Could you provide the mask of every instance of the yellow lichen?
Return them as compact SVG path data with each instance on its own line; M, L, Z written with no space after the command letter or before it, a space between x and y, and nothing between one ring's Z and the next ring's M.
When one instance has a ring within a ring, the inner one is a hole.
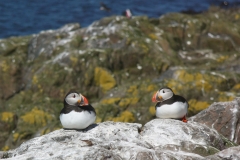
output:
M141 49L144 53L148 53L149 49L147 45L142 43L143 44L139 44L141 48Z
M138 87L135 85L132 86L131 85L127 91L129 93L130 93L135 96L138 95Z
M13 118L14 114L11 112L3 112L0 114L1 120L1 121L6 122L10 122L10 124L13 120Z
M222 55L218 57L216 61L220 63L224 62L225 60L229 58L229 56L224 56Z
M102 119L98 117L97 117L95 122L98 123L102 122Z
M221 83L225 81L225 79L218 76L208 74L198 73L189 73L185 70L176 70L174 74L174 79L168 80L167 85L168 86L177 90L180 90L184 88L192 88L200 90L209 91L210 91L213 89L213 85L221 84Z
M235 16L235 20L238 20L240 16L238 15L240 14L236 14Z
M240 84L238 84L234 85L235 86L231 89L235 91L240 91Z
M65 93L66 92L62 89L60 89L60 97L64 97Z
M53 131L55 130L58 130L62 128L59 127L55 127L54 126Z
M166 86L170 87L172 89L177 90L181 90L183 86L182 84L177 81L173 79L169 79L171 80L168 80Z
M2 151L8 151L10 149L9 146L4 146L2 149Z
M13 136L13 142L16 142L18 139L20 135L19 133L14 133Z
M158 38L158 36L156 34L152 33L151 33L147 36L150 38L154 40L157 40Z
M21 134L16 132L16 134L15 132L12 136L13 140L13 142L17 142L18 140L25 139L28 134L28 133L25 132L21 133Z
M123 111L119 117L110 118L108 119L116 122L134 122L135 120L135 118L133 114L129 111L124 111L124 113Z
M41 132L41 135L43 135L51 132L52 131L48 128L45 129L44 128Z
M189 110L188 108L189 113L194 114L195 114L205 109L211 105L207 102L203 101L197 101L196 99L192 99L188 101L189 105Z
M9 66L8 66L6 61L2 61L4 62L0 63L0 67L1 67L3 72L7 72L9 68Z
M151 115L155 115L156 112L155 107L156 106L151 106L150 108L149 106L149 111Z
M139 98L135 97L131 98L125 98L121 99L121 100L118 105L121 107L128 107L126 106L131 105L136 104L139 100Z
M218 101L224 102L227 101L231 101L235 99L235 96L233 94L229 94L224 92L219 92Z
M109 99L104 99L100 102L103 104L117 104L120 100L122 98L107 98Z
M109 90L115 86L116 84L116 82L112 75L106 70L100 67L96 67L94 73L94 78L96 85L100 86L102 88L103 92L105 92Z
M155 91L159 88L155 85L152 84L148 86L147 87L146 91L149 92Z
M49 114L41 110L40 110L36 107L34 107L31 111L26 113L25 115L21 116L21 119L26 123L33 125L41 126L45 126L48 122L49 121L53 120L52 119L52 116Z
M76 67L78 60L78 58L74 57L75 56L70 56L70 59L74 67L75 65Z
M32 79L32 82L35 86L38 82L38 78L35 74Z
M43 89L41 85L39 83L37 86L40 93L43 93Z

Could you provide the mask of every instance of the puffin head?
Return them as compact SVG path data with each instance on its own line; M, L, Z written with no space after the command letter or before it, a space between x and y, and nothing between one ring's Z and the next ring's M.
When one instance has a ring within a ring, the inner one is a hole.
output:
M174 94L171 88L165 87L163 88L162 88L155 93L152 98L152 102L161 102L165 100L170 99Z
M74 106L81 106L88 105L88 100L82 95L81 94L74 91L70 91L66 96L64 100L64 104L66 104Z

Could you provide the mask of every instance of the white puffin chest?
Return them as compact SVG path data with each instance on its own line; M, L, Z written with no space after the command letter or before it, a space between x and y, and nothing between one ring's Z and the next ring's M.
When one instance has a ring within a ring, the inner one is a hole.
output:
M66 114L62 113L60 116L60 120L63 127L63 128L74 129L83 129L87 128L87 127L95 122L96 117L95 113L91 111L90 113L87 111L77 112L73 110L73 111L70 112Z
M188 105L185 101L185 103L181 102L175 102L172 104L165 104L161 106L156 108L156 117L161 118L183 118L187 113Z

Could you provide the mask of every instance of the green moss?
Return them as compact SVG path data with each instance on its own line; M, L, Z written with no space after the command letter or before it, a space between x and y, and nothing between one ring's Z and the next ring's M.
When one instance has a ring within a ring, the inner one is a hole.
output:
M113 104L111 105L106 104L102 104L100 105L96 108L97 116L97 122L103 122L109 119L110 117L117 116L120 111L121 111L119 107Z
M219 150L213 147L209 146L210 147L206 146L205 147L203 146L196 146L193 150L192 152L202 156L207 156L212 155L218 152L219 152Z
M229 148L234 146L238 146L239 145L233 142L221 135L221 137L224 142L224 144L225 148Z

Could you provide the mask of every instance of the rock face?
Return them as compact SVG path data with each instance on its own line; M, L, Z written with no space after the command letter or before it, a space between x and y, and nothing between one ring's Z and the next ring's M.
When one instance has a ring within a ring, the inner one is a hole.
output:
M207 125L208 126L215 129L220 133L230 140L238 144L240 144L240 98L236 98L234 101L228 102L222 102L214 103L209 107L198 114L190 118L189 120Z
M149 122L142 127L142 125L137 123L105 122L90 126L87 130L83 131L67 130L60 129L40 137L35 138L23 143L21 146L8 152L1 152L3 158L10 159L16 159L20 160L29 159L98 159L138 159L150 160L165 159L205 159L206 156L212 155L233 145L232 143L222 136L218 134L215 130L195 122L185 123L177 120L163 119L156 119ZM233 152L238 149L234 148Z
M236 146L238 147L232 147L219 152L211 156L206 157L209 159L216 160L220 160L224 159L229 160L236 160L240 159L240 146Z
M240 32L240 9L226 10L213 7L204 13L192 15L177 13L166 14L158 18L150 18L143 16L137 16L130 19L122 16L107 17L97 21L85 28L81 28L79 24L68 24L56 30L43 31L38 34L21 37L11 37L0 40L0 150L6 150L14 148L29 139L61 128L59 121L59 113L62 107L65 94L71 89L77 90L86 96L97 112L97 122L110 121L132 122L144 124L155 117L155 104L151 102L151 97L154 92L163 86L167 86L173 89L174 93L181 95L187 99L190 105L189 116L196 114L214 102L230 101L240 95L240 62Z

